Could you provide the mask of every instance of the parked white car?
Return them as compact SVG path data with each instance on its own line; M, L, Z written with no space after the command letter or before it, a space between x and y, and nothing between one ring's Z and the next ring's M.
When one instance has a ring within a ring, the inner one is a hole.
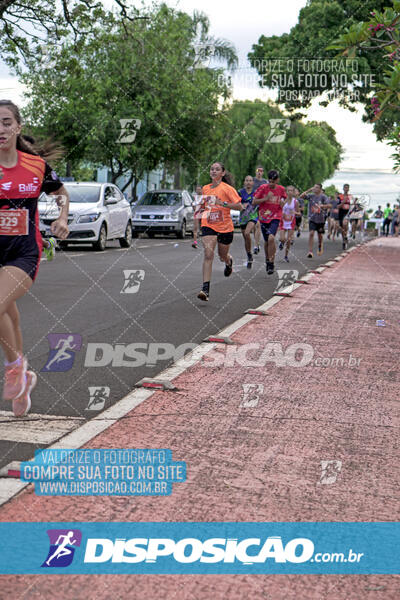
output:
M69 244L84 244L91 243L94 249L104 251L108 240L118 239L122 247L130 247L132 242L132 225L131 206L117 186L110 183L84 182L67 182L63 184L68 191L70 198L68 225L70 232L67 239L58 243L61 248L65 248ZM41 233L45 237L51 236L50 225L59 215L59 209L51 196L43 194L39 200L39 225Z
M239 227L240 219L241 212L238 210L231 209L231 212L230 210L232 220L234 227Z

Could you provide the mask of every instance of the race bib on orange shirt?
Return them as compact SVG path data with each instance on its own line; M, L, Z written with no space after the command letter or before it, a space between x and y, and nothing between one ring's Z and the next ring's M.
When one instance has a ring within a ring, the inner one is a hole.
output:
M207 222L211 224L220 223L224 222L223 221L223 214L222 210L212 210L214 211L210 211L207 217Z
M26 209L8 209L6 210L0 210L0 235L19 236L29 235L29 211Z

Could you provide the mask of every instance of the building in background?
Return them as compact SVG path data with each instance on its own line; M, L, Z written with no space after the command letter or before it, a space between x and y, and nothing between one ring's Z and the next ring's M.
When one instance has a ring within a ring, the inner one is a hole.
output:
M137 185L136 192L137 198L139 198L147 191L162 188L160 187L173 188L174 176L172 175L165 174L164 169L160 168L161 169L154 170L145 174L144 178L139 181ZM97 170L97 174L96 181L101 182L111 182L111 172L105 167L104 167ZM133 193L133 182L123 191L129 201L132 199ZM129 179L129 175L118 179L116 183L121 190ZM164 186L161 185L165 177ZM165 180L167 183L165 186Z

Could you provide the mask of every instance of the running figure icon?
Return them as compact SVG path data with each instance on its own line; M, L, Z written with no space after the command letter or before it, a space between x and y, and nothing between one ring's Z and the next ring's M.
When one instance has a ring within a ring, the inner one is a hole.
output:
M50 347L50 352L46 364L41 370L43 372L64 372L70 370L74 364L75 354L82 348L82 336L78 334L67 333L59 334L48 334L48 339Z
M47 371L53 363L58 363L65 360L70 360L71 356L68 352L68 350L73 350L73 351L77 350L76 346L73 342L74 336L70 335L65 339L60 339L55 347L58 351L46 366Z
M72 550L66 546L76 544L78 540L72 539L74 535L73 531L69 531L68 534L59 536L56 542L57 548L54 553L50 556L46 562L47 565L50 566L50 562L55 558L60 558L67 555L72 554ZM61 543L60 540L64 540Z

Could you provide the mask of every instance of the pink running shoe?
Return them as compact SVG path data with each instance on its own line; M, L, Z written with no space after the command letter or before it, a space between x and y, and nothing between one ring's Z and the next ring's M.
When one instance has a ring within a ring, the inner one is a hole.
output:
M26 380L26 385L23 394L17 398L13 400L13 411L15 417L22 417L26 415L29 411L31 407L31 401L30 394L33 389L36 385L37 381L37 375L32 371L27 371Z
M21 360L19 365L15 365L5 366L5 379L3 391L3 400L10 401L16 399L24 392L26 381L27 365L27 361L25 357L21 356Z

